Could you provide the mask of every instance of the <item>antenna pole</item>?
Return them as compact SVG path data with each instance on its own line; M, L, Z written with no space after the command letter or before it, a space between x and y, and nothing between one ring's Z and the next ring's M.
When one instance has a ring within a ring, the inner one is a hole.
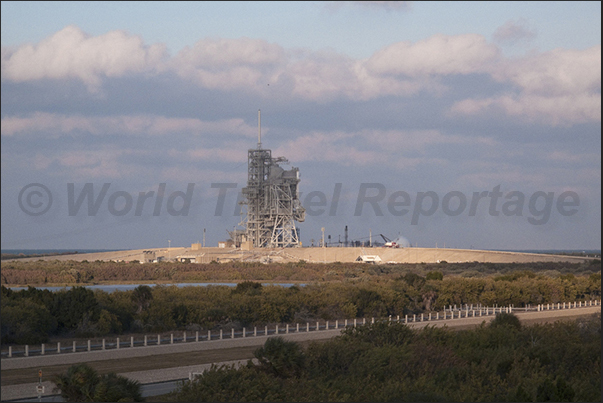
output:
M258 113L258 149L261 149L261 111L259 108Z

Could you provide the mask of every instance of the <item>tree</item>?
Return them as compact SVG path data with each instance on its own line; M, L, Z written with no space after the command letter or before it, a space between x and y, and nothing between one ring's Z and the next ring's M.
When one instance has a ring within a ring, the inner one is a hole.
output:
M123 376L117 375L114 373L110 373L101 376L94 392L94 401L99 402L118 402L129 401L142 402L144 400L141 394L140 386L139 382L131 380Z
M187 381L181 384L175 394L175 401L191 402L196 401L222 402L255 401L293 401L283 396L284 389L277 379L262 371L258 371L251 367L245 366L238 368L234 366L213 366L191 382Z
M380 321L369 325L354 327L349 327L342 331L342 336L344 340L369 343L375 346L395 345L400 346L407 344L412 341L414 334L413 330L409 327L402 323Z
M100 308L97 302L93 291L82 287L74 287L70 290L56 292L54 296L51 312L57 320L60 329L72 330L77 328L84 318L91 321L97 321L100 313Z
M439 281L443 280L443 273L440 271L431 271L427 273L425 279L428 280L435 280Z
M56 385L55 392L60 392L62 398L69 402L78 402L93 401L94 393L99 378L97 372L92 368L85 364L79 364L69 367L66 373L57 375L52 381Z
M153 298L152 291L150 287L146 285L140 285L134 289L131 296L132 302L136 305L137 309L136 313L139 314L143 312L149 305Z
M77 364L68 368L66 373L55 376L53 382L55 385L55 391L60 391L62 397L65 401L72 402L93 402L144 401L141 394L140 385L137 381L133 381L125 377L111 373L100 376L95 370L86 364Z
M246 294L254 296L256 295L260 295L263 287L261 283L250 281L245 281L238 284L233 290L233 294Z
M521 329L521 324L518 317L511 313L499 313L495 317L490 324L490 328L491 327L507 326L518 330Z
M542 402L555 401L553 402L572 401L575 395L573 388L566 383L562 378L558 378L555 385L548 376L537 388L537 401Z
M112 333L120 334L122 330L122 324L119 320L117 316L102 308L98 322L96 324L96 329L99 335L104 335Z
M272 375L282 378L286 378L298 376L304 368L304 362L305 358L299 344L290 341L286 341L281 337L272 337L267 340L262 348L255 350L254 355L259 363L258 368Z
M418 290L419 289L425 284L426 279L414 273L408 273L401 277L408 285L409 285L413 287Z
M24 299L15 300L3 297L1 301L2 318L1 325L1 335L3 343L10 342L21 344L37 344L46 342L48 338L57 328L57 322L45 306L39 304L28 298Z

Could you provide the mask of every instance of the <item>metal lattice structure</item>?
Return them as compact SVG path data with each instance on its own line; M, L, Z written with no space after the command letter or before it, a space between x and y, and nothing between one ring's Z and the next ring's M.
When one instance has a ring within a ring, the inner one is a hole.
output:
M284 169L278 164L289 163L284 157L272 158L272 151L261 147L261 132L258 133L258 148L248 150L248 178L247 187L243 188L242 192L245 199L241 204L247 207L240 225L244 227L246 239L255 248L270 247L292 247L301 245L295 222L303 222L305 218L305 210L301 205L298 197L299 169L294 167L289 170Z

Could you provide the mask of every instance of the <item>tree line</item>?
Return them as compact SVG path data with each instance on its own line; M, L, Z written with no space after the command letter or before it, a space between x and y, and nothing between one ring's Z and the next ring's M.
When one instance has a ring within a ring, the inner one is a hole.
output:
M585 320L523 327L513 314L499 314L490 324L463 331L431 327L415 330L403 324L385 321L356 328L347 328L341 336L325 342L311 344L305 351L297 344L278 337L269 338L263 346L255 351L255 360L240 368L232 366L214 366L192 381L185 381L176 392L164 397L169 401L429 401L490 401L494 402L601 401L601 327L600 314Z
M272 323L305 323L310 321L410 315L442 310L449 305L480 304L487 306L520 306L563 302L586 301L601 298L601 273L575 275L570 273L552 277L527 270L509 272L505 274L474 278L451 275L444 275L442 271L432 270L423 275L411 272L394 276L375 276L370 280L358 279L330 282L313 282L303 286L267 286L257 282L245 281L238 283L236 287L223 286L189 287L142 285L131 291L117 291L110 293L98 290L94 291L79 286L56 292L30 287L26 290L14 291L2 286L1 291L2 322L1 327L2 343L35 344L46 342L52 337L88 337L177 330L207 330L239 328Z
M409 272L424 276L431 271L440 271L447 276L457 275L468 278L475 278L506 274L525 270L551 277L567 274L584 275L601 272L601 262L599 258L581 263L555 262L514 263L484 263L476 262L454 263L416 263L371 265L362 263L341 262L325 263L310 263L303 261L284 263L239 262L198 264L194 263L177 263L169 262L149 263L101 261L87 262L50 260L28 261L3 261L0 279L2 285L8 286L29 285L39 286L60 285L78 285L117 282L222 282L254 280L288 282L341 281L348 280L369 280L377 277L394 279Z

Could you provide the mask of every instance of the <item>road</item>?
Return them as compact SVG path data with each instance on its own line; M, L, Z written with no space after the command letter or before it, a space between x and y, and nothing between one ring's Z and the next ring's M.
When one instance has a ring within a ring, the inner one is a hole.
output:
M190 372L201 372L213 363L232 363L244 362L251 357L254 349L263 345L268 336L263 336L196 342L144 347L126 348L118 350L96 351L81 353L2 359L2 401L37 397L35 390L37 382L30 382L26 379L37 379L37 370L41 369L47 374L64 372L69 365L81 362L86 362L102 373L113 371L132 379L139 381L142 385L163 383L179 379L188 378ZM535 312L514 312L524 324L576 318L580 316L586 316L601 312L601 305L581 308ZM492 320L493 316L477 317L410 323L409 326L419 328L426 326L447 327L455 329L469 328ZM284 334L279 335L289 340L305 343L332 338L340 334L341 329L325 330ZM48 381L43 383L47 395L52 393L53 384ZM154 393L145 386L145 393L163 394L166 389ZM134 369L145 368L144 372ZM9 383L11 377L17 378Z
M145 397L158 396L166 394L176 389L177 385L180 380L172 380L174 381L161 382L141 385L142 396ZM39 399L37 397L33 398L29 398L12 400L10 401L17 402L64 402L64 401L59 394L44 396Z

